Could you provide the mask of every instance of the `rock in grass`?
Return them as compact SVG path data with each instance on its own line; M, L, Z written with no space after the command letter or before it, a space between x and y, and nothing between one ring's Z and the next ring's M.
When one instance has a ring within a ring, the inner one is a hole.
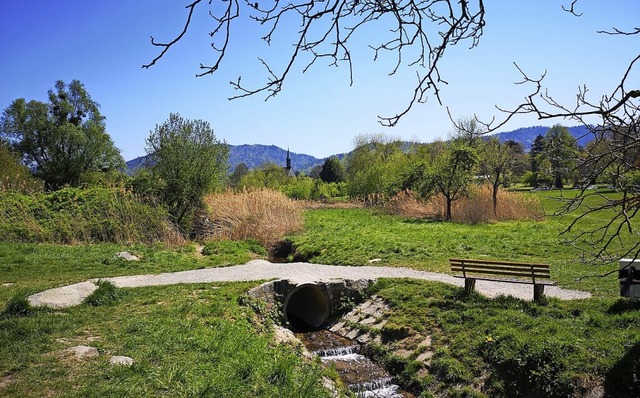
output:
M94 358L99 356L99 352L95 347L80 345L81 346L76 346L68 348L65 351L73 354L76 358L81 359L87 359Z
M126 252L122 252L116 253L116 257L128 261L138 261L139 259L140 258L130 253L125 251Z
M129 366L133 365L134 361L132 358L125 356L112 356L109 360L109 364L116 366Z
M44 306L56 309L75 306L80 304L98 288L93 282L82 282L76 284L48 290L32 295L28 297L28 303L33 307L40 307Z

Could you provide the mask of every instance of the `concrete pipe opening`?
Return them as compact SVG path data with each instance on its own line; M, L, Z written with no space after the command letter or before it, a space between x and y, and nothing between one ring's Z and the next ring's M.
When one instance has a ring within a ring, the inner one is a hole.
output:
M319 330L325 325L331 315L330 300L326 290L327 287L314 284L304 284L296 287L288 294L284 302L283 311L285 320L294 331L303 332Z

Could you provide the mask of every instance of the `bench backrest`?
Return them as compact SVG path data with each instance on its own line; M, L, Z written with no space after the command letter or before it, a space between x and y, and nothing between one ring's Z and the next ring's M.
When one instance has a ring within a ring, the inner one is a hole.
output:
M455 272L461 272L464 277L476 275L484 275L507 276L515 278L526 278L531 279L534 283L538 279L551 279L549 264L523 263L486 260L456 259L450 259L451 269Z

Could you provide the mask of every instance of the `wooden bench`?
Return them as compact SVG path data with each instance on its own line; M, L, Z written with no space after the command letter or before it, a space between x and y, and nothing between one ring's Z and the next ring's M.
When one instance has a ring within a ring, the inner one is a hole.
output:
M465 293L467 294L474 290L476 279L483 280L527 284L532 284L534 288L534 301L540 302L544 295L544 286L556 284L550 280L550 270L547 264L526 263L486 260L458 259L450 259L451 268L453 272L462 273L454 276L457 277L465 278Z

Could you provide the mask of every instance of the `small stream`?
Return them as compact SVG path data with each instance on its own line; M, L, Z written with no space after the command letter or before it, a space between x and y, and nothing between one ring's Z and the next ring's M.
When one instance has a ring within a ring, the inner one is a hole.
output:
M358 398L409 398L414 396L406 392L402 391L398 385L394 384L392 376L380 366L368 358L360 354L360 346L347 339L325 330L312 332L296 333L297 338L301 340L307 349L314 354L320 356L323 363L333 365L339 374L342 380Z

